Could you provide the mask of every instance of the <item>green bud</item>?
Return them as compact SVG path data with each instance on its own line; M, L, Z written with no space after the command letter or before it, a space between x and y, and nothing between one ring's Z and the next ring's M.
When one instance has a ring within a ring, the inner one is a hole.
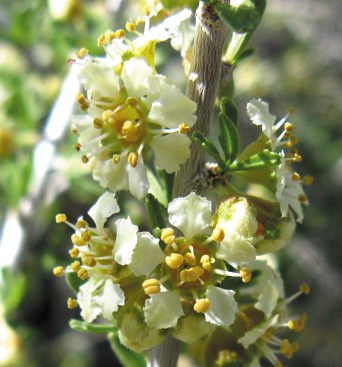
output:
M205 321L203 315L190 314L180 318L178 321L177 325L171 332L174 337L179 340L186 343L193 343L197 341L201 338L206 336L211 333L215 330L216 326L212 324Z
M135 309L130 311L123 314L119 322L119 331L118 335L120 340L123 345L132 350L136 352L141 352L147 349L149 349L159 344L164 340L164 334L159 329L151 328L146 325L142 311Z

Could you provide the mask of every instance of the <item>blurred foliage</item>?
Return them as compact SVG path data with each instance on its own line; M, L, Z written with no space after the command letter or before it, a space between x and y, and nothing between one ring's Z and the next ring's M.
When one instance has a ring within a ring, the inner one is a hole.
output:
M296 111L292 118L300 140L299 148L304 160L297 168L303 174L312 174L315 178L314 184L306 190L312 205L307 209L305 220L292 244L282 253L279 266L285 279L288 293L295 292L299 282L306 281L312 285L312 295L297 303L299 310L306 309L309 317L308 328L297 338L302 347L291 362L290 366L337 367L342 359L341 343L342 339L341 294L342 276L339 268L342 260L340 241L342 234L340 220L342 213L341 191L342 173L341 125L342 63L341 25L340 21L341 5L340 0L302 0L299 10L297 0L286 1L273 0L268 3L263 21L250 42L257 52L241 62L235 71L235 100L238 104L242 123L250 125L244 108L251 97L260 97L269 102L272 113L278 116L285 114L289 106L294 106ZM97 37L108 28L124 27L123 20L134 17L143 2L124 0L90 1L82 0L51 1L45 0L1 0L0 8L0 225L9 209L21 209L21 199L28 194L34 145L39 141L43 127L68 68L66 62L80 46L88 48L92 54L103 54L96 44ZM65 212L72 221L85 212L101 190L89 179L73 149L74 138L70 134L60 143L59 156L63 167L60 173L67 182L65 189L53 201L45 199L45 204L23 219L25 238L22 251L15 266L1 275L0 329L9 331L7 341L13 352L10 360L0 366L64 367L119 366L104 336L79 334L68 327L69 318L78 317L78 311L67 311L66 300L72 293L65 284L52 276L51 269L57 264L65 265L70 232L64 227L56 226L53 220L55 212ZM144 220L141 207L133 207L138 222ZM161 62L174 55L166 48L162 48L167 56L161 56ZM164 0L164 4L171 8L179 3ZM192 7L196 7L197 1L187 1ZM200 351L191 346L195 354L201 355ZM179 67L179 73L178 80L182 78L182 71ZM1 317L6 313L7 325ZM241 139L250 140L245 134ZM128 202L125 207L136 205Z

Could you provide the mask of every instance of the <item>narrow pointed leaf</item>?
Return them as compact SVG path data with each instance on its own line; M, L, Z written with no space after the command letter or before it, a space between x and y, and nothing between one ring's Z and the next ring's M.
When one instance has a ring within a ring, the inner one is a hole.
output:
M224 113L220 112L218 122L219 120L219 134L218 138L224 154L226 162L226 165L228 165L235 160L239 151L239 136L238 131L236 125L232 122L230 118L225 115Z
M229 166L229 170L239 171L240 170L252 170L266 168L271 166L275 166L280 164L281 157L277 154L265 149L263 152L255 154L243 161L235 162Z
M159 227L159 228L163 228L165 227L165 223L162 211L161 205L155 197L150 193L149 192L146 196L145 201L146 208L150 223L152 229Z
M227 97L223 97L220 102L220 111L226 115L234 124L237 128L238 120L238 112L237 108L235 104L231 99Z
M71 329L81 332L85 332L102 334L105 333L113 332L117 329L112 325L108 325L94 324L88 323L80 320L74 319L69 320L69 325Z
M203 150L208 153L211 157L215 159L215 160L222 168L226 168L226 164L224 160L222 159L220 154L216 147L204 136L199 131L195 131L192 136L193 141L199 145L200 145Z

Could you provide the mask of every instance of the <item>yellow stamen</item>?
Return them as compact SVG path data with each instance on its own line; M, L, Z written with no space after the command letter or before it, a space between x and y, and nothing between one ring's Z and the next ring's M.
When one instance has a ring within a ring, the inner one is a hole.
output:
M131 107L135 107L139 104L139 100L137 98L133 97L128 97L126 100L126 104Z
M195 256L190 252L189 252L184 255L184 259L186 263L192 266L196 265L196 263L197 261Z
M138 26L144 23L144 19L142 17L138 17L136 21L136 25Z
M83 95L85 94L79 93L78 93L76 97L76 99L81 109L85 111L86 110L88 109L89 105L88 101L87 101L85 96Z
M298 163L302 161L302 157L300 155L296 154L294 154L293 159L292 157L293 162Z
M298 201L303 204L307 202L307 198L304 194L300 194L298 197Z
M78 307L78 303L76 299L73 299L69 297L67 301L67 306L69 310L74 309Z
M75 261L70 265L71 268L74 272L78 272L80 270L81 264L79 261Z
M83 269L80 269L77 273L78 277L82 280L87 280L85 279L89 278L89 274L88 274L87 270Z
M97 263L94 257L89 255L84 255L83 257L82 255L82 260L83 264L90 267L94 267L96 264Z
M85 155L83 155L81 159L84 164L87 164L89 162L89 158Z
M89 230L85 230L81 233L81 237L84 241L89 242L91 239L91 234Z
M306 320L307 320L307 316L306 313L303 313L300 317L299 319L295 320L289 320L287 324L288 328L291 330L298 332L302 331L304 329Z
M293 131L293 124L288 122L286 122L284 126L284 130L289 133Z
M83 59L89 52L90 51L85 48L81 48L76 54L77 57L81 59Z
M201 299L197 300L193 307L195 311L195 312L199 313L203 313L207 312L210 306L210 302L209 299L205 298L206 299Z
M202 267L196 266L189 269L190 274L191 273L194 273L196 275L196 279L200 278L204 273L204 269Z
M71 239L72 243L76 246L83 246L87 244L87 241L86 241L82 238L79 236L75 234L74 233L71 237Z
M214 241L219 243L220 242L224 239L225 234L223 229L219 227L216 227L213 231L211 236Z
M112 161L116 164L120 162L120 155L116 154L114 154L112 158Z
M55 218L56 222L56 223L60 223L68 221L67 220L67 216L65 214L61 213L59 214L57 214Z
M70 257L74 259L78 258L79 256L79 249L76 247L75 247L69 251Z
M145 294L149 295L154 294L156 294L160 292L160 285L158 280L153 278L147 280L142 283L142 286L144 290Z
M106 43L108 43L112 41L113 39L117 38L117 36L116 32L110 31L112 30L107 30L105 33L105 39Z
M89 225L88 224L84 219L78 219L78 221L76 223L76 228L81 229L81 228L85 228Z
M211 271L213 267L212 268L212 264L208 261L209 262L203 262L202 265L203 269L204 269L209 272L210 271Z
M57 277L62 277L64 273L64 268L62 266L58 266L53 269L53 274Z
M283 365L279 360L274 363L274 367L283 367Z
M81 149L81 144L78 142L74 144L74 148L76 151L80 151Z
M280 352L285 355L288 359L291 359L293 357L293 353L299 349L299 345L298 343L294 343L290 344L291 343L287 340L289 339L284 339L281 344L280 348Z
M206 262L210 262L210 256L207 254L206 254L202 256L200 260L200 261L202 264Z
M168 267L172 269L177 269L183 264L184 258L181 254L176 253L172 253L170 256L166 256L165 261Z
M299 288L299 290L305 294L306 295L308 295L310 292L310 286L307 284L306 283L302 284Z
M137 166L138 160L138 153L136 152L130 152L128 158L128 162L133 168Z
M301 179L300 175L297 173L293 173L292 177L290 178L294 181L300 181Z
M171 245L175 240L174 230L171 228L166 228L162 230L161 236L161 240L165 242L167 245Z
M103 121L99 118L95 118L93 121L93 127L97 129L102 129L104 125Z
M127 22L125 27L128 32L134 32L136 29L136 27L135 23L131 22Z
M240 269L240 273L242 280L243 283L248 283L251 279L252 275L249 269L245 267L244 267Z
M115 33L116 38L123 38L125 35L125 31L122 29L118 29Z
M178 130L180 134L186 134L188 133L190 129L188 125L184 123L181 123L178 128L180 130Z
M304 185L311 185L313 182L314 178L312 176L308 175L307 175L303 177L302 181Z

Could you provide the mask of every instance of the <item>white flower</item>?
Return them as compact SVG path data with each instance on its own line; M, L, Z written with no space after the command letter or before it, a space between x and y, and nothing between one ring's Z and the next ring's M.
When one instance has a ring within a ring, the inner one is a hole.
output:
M112 314L117 311L119 306L123 306L125 302L125 298L124 293L121 289L119 285L114 283L111 279L106 279L102 290L100 294L96 296L96 300L97 304L101 307L102 311L102 315L105 319L112 320Z
M252 99L247 105L247 110L248 114L254 125L261 126L264 134L269 138L273 152L279 147L284 145L288 142L282 140L287 134L291 130L287 130L287 126L291 126L292 130L292 125L286 124L286 120L289 115L287 115L275 124L276 116L269 113L269 107L268 103L263 101L259 99ZM277 132L285 123L285 129L278 137Z
M93 295L98 288L100 284L89 281L87 283L83 284L80 288L77 296L77 300L79 305L81 309L81 315L85 321L90 323L98 317L101 313L101 308L96 301Z
M113 253L115 261L121 265L126 265L131 263L134 249L135 249L137 242L137 237L138 227L131 222L130 218L125 219L121 218L115 222L116 230L116 235L115 244L113 249Z
M86 107L90 116L82 117L73 117L74 129L79 135L77 148L84 153L82 160L86 163L90 160L93 176L101 185L114 191L129 189L133 195L142 199L147 193L149 185L143 158L151 150L154 155L156 163L160 169L164 169L169 173L176 172L182 163L186 161L190 154L190 139L184 134L195 122L195 116L196 104L181 93L179 89L169 84L163 76L154 73L151 67L142 59L132 58L124 63L119 76L107 62L102 66L100 60L85 60L85 65L80 73L81 81L87 92L88 99L80 98L80 103ZM104 88L100 89L103 82Z
M279 202L282 216L285 218L288 216L290 207L297 215L297 222L301 223L303 219L303 213L302 204L308 205L308 201L303 190L301 181L297 179L295 175L290 171L286 161L285 155L283 151L281 153L281 163L278 167L276 171L277 179L277 184L276 197Z

